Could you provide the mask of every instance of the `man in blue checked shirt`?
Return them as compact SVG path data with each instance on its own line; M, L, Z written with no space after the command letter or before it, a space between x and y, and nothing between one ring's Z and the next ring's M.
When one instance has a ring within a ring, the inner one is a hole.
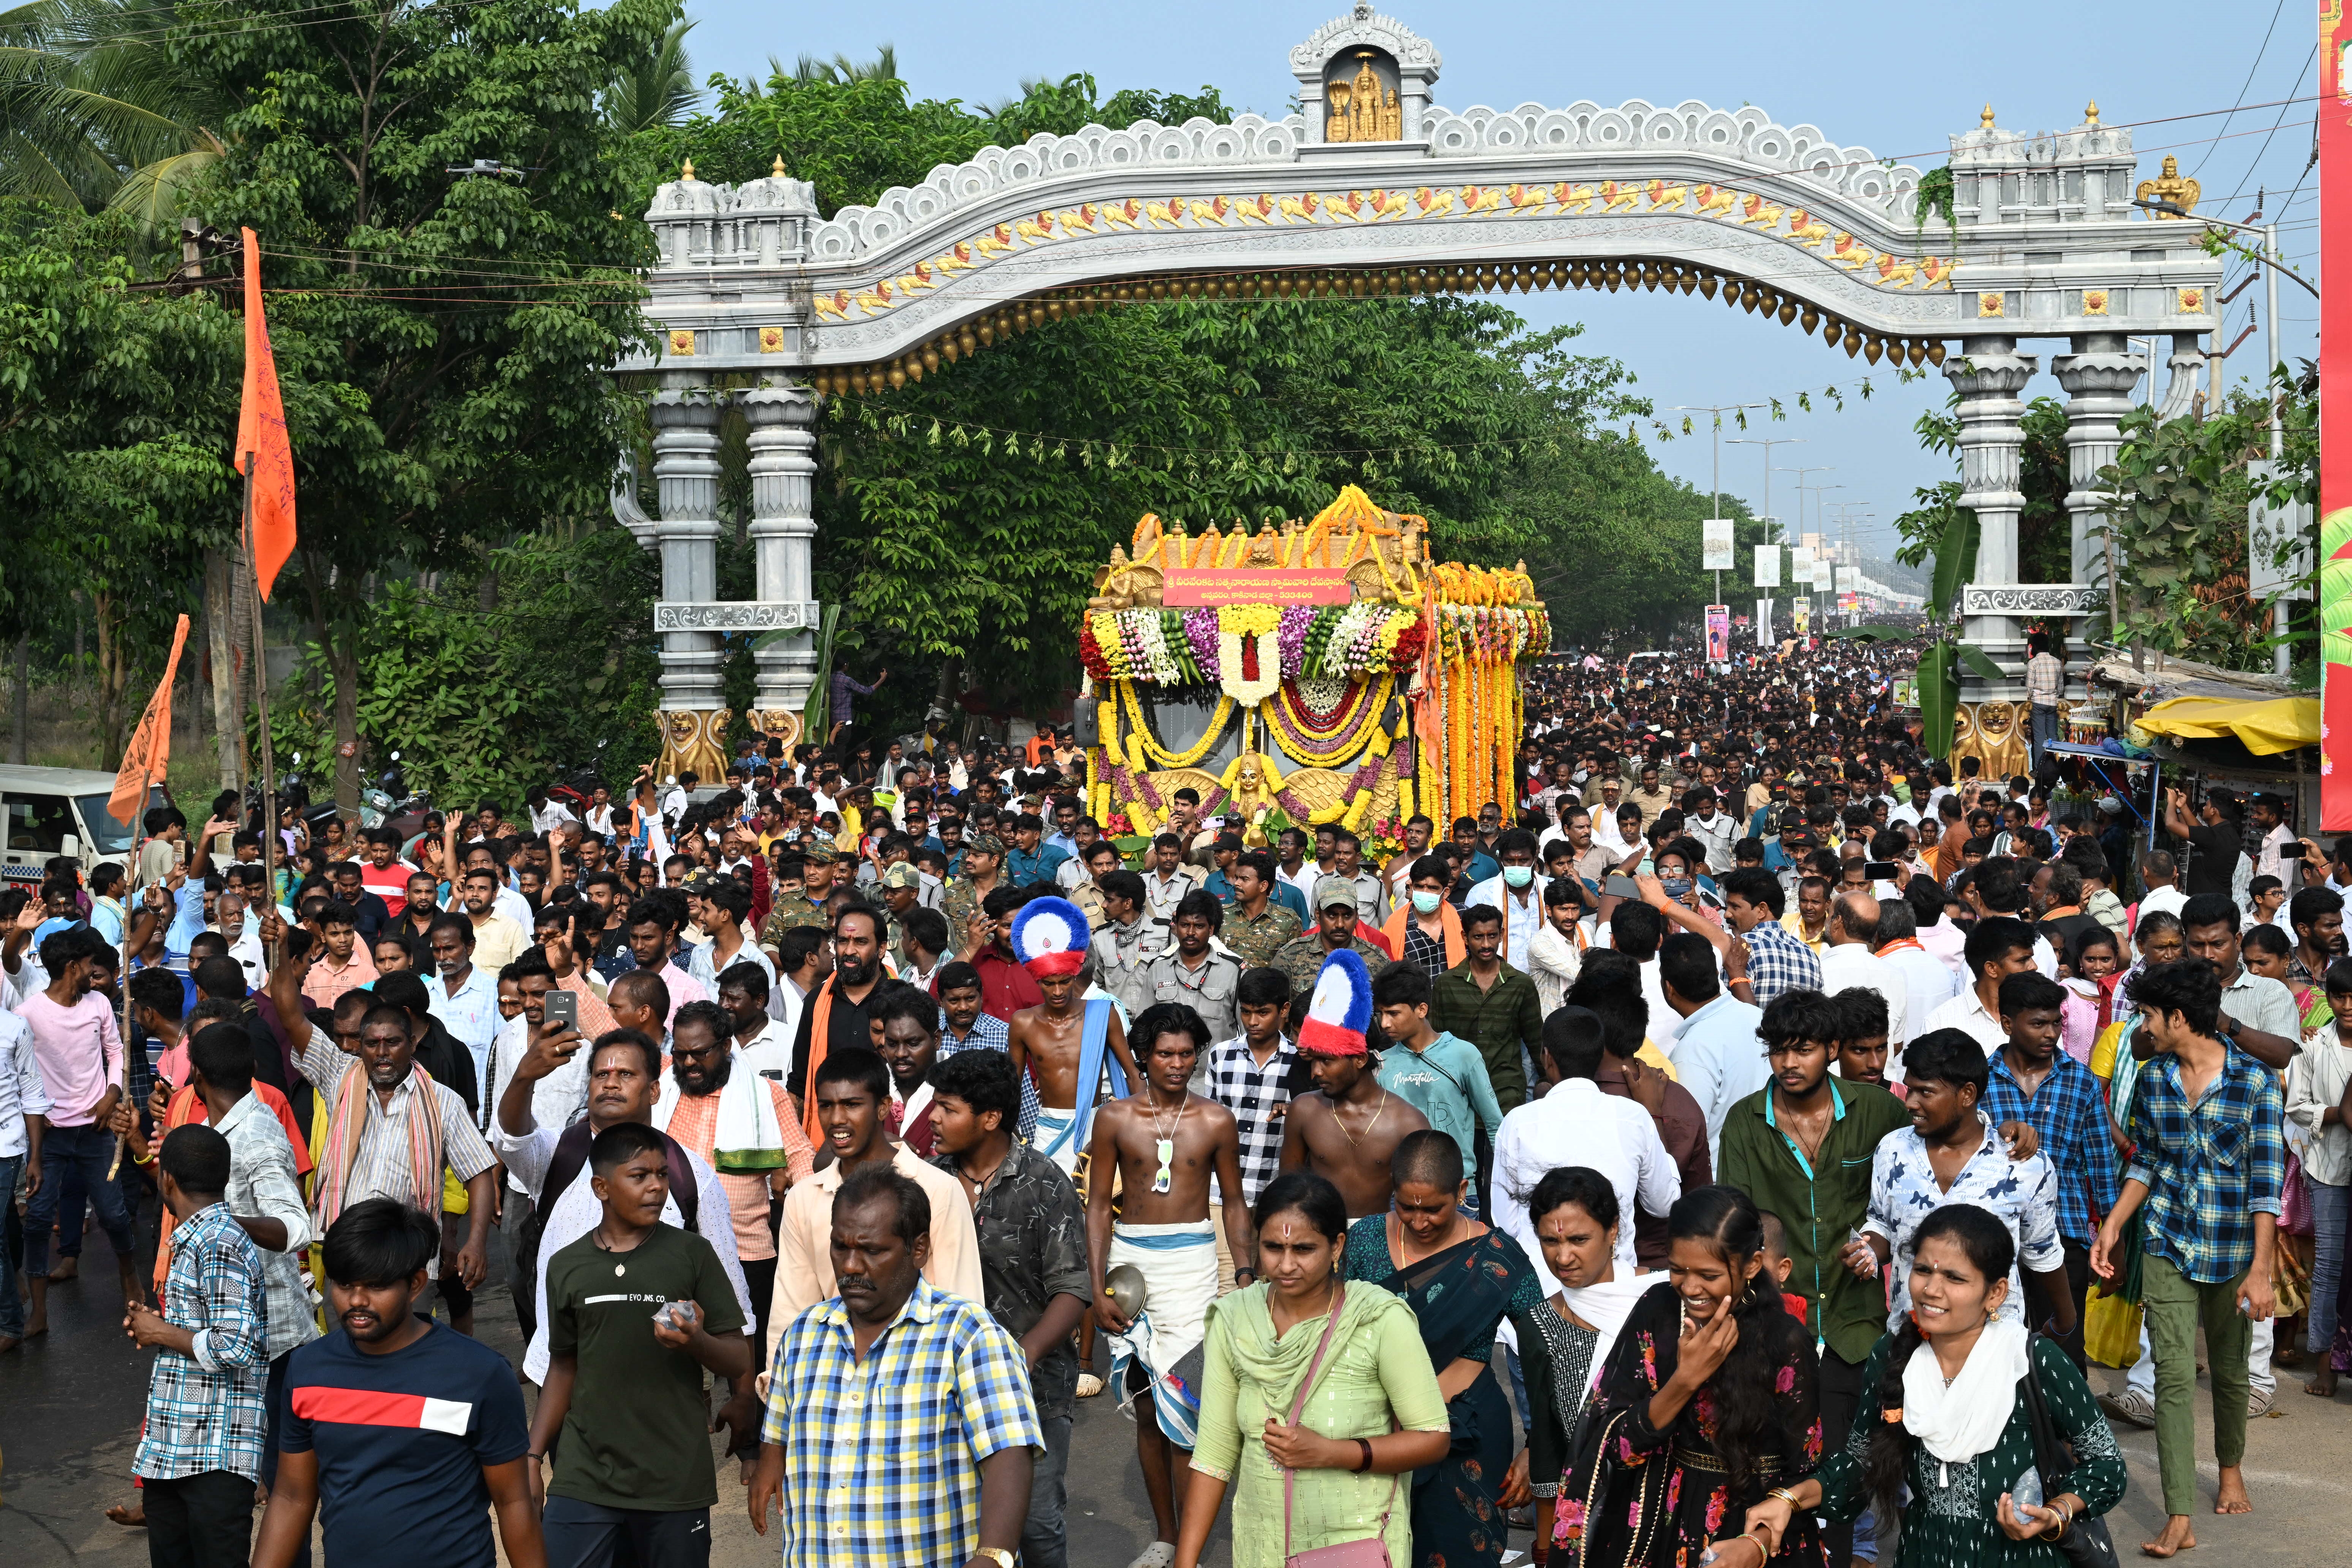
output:
M161 1191L178 1223L160 1313L135 1300L128 1307L124 1328L136 1345L154 1351L146 1416L133 1467L142 1482L152 1560L195 1568L241 1568L248 1562L252 1510L266 1426L267 1314L262 1259L223 1201L233 1171L230 1144L215 1128L192 1122L173 1131L161 1148Z
M2102 1227L2089 1261L2103 1280L2116 1278L2126 1225L2141 1224L2143 1306L2155 1364L2158 1459L2168 1523L2147 1554L2166 1558L2194 1546L2196 1331L2201 1321L2211 1371L2218 1513L2244 1513L2252 1508L2242 1470L2251 1394L2247 1362L2252 1322L2273 1316L2273 1254L2284 1179L2283 1092L2275 1075L2217 1033L2222 985L2211 963L2195 958L2141 972L2129 992L2143 1021L2138 1033L2155 1050L2138 1078L2128 1131L2137 1146L2116 1205Z
M2102 1086L2086 1067L2057 1048L2065 989L2036 971L2005 976L1997 994L2001 1026L2008 1031L2008 1044L1991 1055L1983 1110L1997 1121L2030 1121L2057 1177L2057 1217L2069 1295L2074 1305L2074 1328L2059 1342L2079 1368L2084 1365L2081 1317L2098 1218L2116 1207L2118 1181Z
M930 1200L918 1184L885 1163L852 1173L835 1197L830 1246L839 1294L805 1310L780 1334L766 1383L762 1447L748 1500L753 1527L764 1536L772 1503L780 1509L782 1561L793 1568L1013 1568L1029 1500L1034 1457L1044 1442L1024 1356L1016 1341L980 1304L935 1290L919 1274L929 1254Z

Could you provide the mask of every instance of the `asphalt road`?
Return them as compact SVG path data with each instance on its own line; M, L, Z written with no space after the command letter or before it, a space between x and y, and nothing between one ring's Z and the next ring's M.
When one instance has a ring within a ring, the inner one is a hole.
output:
M144 1398L146 1358L123 1339L110 1257L101 1233L92 1231L79 1279L53 1288L50 1333L0 1359L0 1568L145 1568L144 1534L107 1521L104 1509L136 1497L127 1479ZM2247 1475L2257 1512L2242 1518L2198 1517L2202 1559L2234 1564L2352 1568L2352 1382L2328 1405L2302 1393L2302 1372L2282 1369L2280 1409L2250 1432ZM1149 1507L1133 1456L1132 1427L1106 1395L1080 1403L1070 1475L1069 1560L1075 1568L1122 1568L1151 1537ZM2160 1525L2153 1433L2126 1429L2120 1436L2134 1475L2131 1490L2109 1520L2126 1562ZM754 1568L777 1561L776 1539L753 1534L730 1464L721 1469L720 1503L713 1521L713 1568ZM477 1327L486 1340L519 1361L521 1347L510 1307L501 1289L480 1297ZM2200 1508L2210 1510L2214 1474L2210 1461L2202 1468ZM1222 1527L1208 1563L1227 1568ZM2200 1447L2210 1454L2208 1412L2200 1410ZM2102 1373L2099 1386L2121 1386L2122 1373Z

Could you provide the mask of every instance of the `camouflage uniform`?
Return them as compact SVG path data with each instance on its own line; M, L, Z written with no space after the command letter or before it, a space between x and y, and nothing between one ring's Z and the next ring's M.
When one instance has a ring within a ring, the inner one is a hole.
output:
M1219 937L1247 969L1270 963L1277 951L1300 934L1304 927L1297 915L1269 900L1255 921L1247 916L1237 902L1227 909Z
M1328 952L1318 931L1307 931L1284 944L1272 958L1271 966L1283 972L1290 979L1294 996L1312 989ZM1391 964L1390 956L1358 935L1350 940L1350 948L1365 963L1368 973L1376 976Z

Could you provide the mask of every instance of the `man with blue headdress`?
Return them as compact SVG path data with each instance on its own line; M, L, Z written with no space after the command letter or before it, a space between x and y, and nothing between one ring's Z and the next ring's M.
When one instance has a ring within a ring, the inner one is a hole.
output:
M1087 918L1074 903L1056 896L1031 898L1015 914L1010 935L1014 956L1036 983L1044 1002L1015 1012L1008 1023L1008 1054L1016 1070L1028 1074L1035 1085L1038 1110L1032 1144L1074 1179L1089 1134L1095 1107L1102 1099L1124 1096L1136 1070L1114 1003L1107 997L1085 999L1083 980L1091 936Z

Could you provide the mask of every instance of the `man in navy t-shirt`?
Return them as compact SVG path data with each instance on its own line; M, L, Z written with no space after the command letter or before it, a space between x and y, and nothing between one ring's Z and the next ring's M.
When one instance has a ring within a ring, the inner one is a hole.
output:
M308 1542L313 1512L323 1510L325 1560L340 1568L498 1568L486 1508L493 1505L510 1568L546 1568L542 1536L525 1472L529 1425L511 1366L497 1352L412 1312L427 1288L426 1261L442 1245L439 1221L386 1198L350 1205L327 1233L322 1257L339 1330L294 1352L285 1382L277 1479L252 1560L255 1568L290 1568Z

